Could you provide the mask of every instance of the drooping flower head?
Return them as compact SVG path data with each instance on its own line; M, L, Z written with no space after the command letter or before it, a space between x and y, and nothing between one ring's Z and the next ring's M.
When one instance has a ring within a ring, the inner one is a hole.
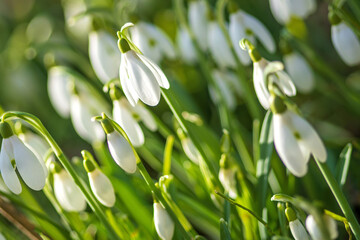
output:
M199 45L203 51L206 51L208 47L208 10L207 2L204 0L197 0L189 2L188 17L189 24L191 29L194 34L196 39L199 44Z
M329 216L325 214L321 215L322 224L324 225L327 232L328 237L324 236L323 232L321 230L320 224L317 220L313 215L309 215L306 219L305 225L313 240L323 240L328 239L329 236L331 240L332 239L336 239L338 236L338 232L336 223L334 219Z
M285 210L285 214L287 218L289 223L289 227L293 237L294 237L295 240L310 240L309 234L307 232L304 226L301 222L297 217L295 212L291 207L287 207Z
M175 225L172 219L166 210L161 204L161 203L155 200L153 205L154 211L154 223L156 231L159 236L162 240L171 240L174 234Z
M270 8L272 13L275 18L279 23L284 25L288 23L291 19L293 17L304 19L314 12L316 9L316 1L314 0L270 0Z

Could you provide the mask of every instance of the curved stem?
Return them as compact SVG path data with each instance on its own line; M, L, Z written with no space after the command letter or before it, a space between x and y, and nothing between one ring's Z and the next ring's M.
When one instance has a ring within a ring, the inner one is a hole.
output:
M320 163L316 158L315 160L327 183L330 188L344 215L345 216L356 239L360 239L360 226L353 212L338 183L330 171L330 170L326 164L327 163Z
M106 216L103 210L99 205L94 198L86 185L82 179L78 175L61 149L53 138L38 118L28 113L20 112L6 112L2 115L1 120L4 121L5 119L16 118L23 119L31 125L44 137L51 147L59 161L70 175L83 194L91 208L100 220L105 226L114 239L120 239L116 232L108 221Z

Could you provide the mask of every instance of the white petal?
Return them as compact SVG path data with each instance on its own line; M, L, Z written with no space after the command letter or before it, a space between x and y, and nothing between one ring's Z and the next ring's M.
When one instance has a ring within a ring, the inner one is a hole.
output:
M316 4L314 0L301 0L303 1L295 0L288 0L289 4L289 10L291 13L293 15L304 19L305 18L316 10Z
M133 107L133 111L140 117L140 119L148 129L152 131L156 131L158 127L157 128L157 124L153 116L148 109L143 106L143 105L138 103Z
M198 1L191 1L189 4L188 14L189 24L192 31L194 32L196 39L200 46L204 52L207 48L207 37L208 25L207 14L208 16L207 6L206 2L202 0Z
M301 144L303 144L319 161L324 162L326 161L327 155L326 149L322 141L317 133L311 125L305 120L295 113L289 112L291 115L292 120L294 128L296 128L300 135L301 139Z
M282 114L275 114L273 118L274 134L274 143L276 150L284 164L289 169L291 173L298 177L304 176L307 172L307 160L300 149L296 138L295 138L293 130L290 128L291 122L291 118L287 114L288 111Z
M141 146L144 142L144 135L139 125L132 115L132 114L129 110L130 106L128 106L128 104L125 99L121 99L123 100L117 100L113 102L113 117L116 122L121 126L129 138L131 142L134 146Z
M314 74L311 68L303 56L296 52L291 53L284 56L284 60L285 66L295 85L298 90L303 93L308 93L314 89L315 85Z
M111 79L117 78L119 73L118 70L120 63L121 56L115 38L105 31L100 30L98 31L94 31L89 34L89 55L90 61L95 72L98 77L103 83L107 83Z
M323 216L325 223L326 226L329 231L330 235L331 240L332 239L336 239L338 236L338 231L336 222L333 218L328 215L324 214Z
M274 17L279 23L284 25L285 24L289 21L290 17L289 7L288 4L288 0L270 0L270 8L272 13Z
M167 78L163 72L158 65L147 58L143 55L139 54L137 54L138 56L143 62L151 71L154 75L159 85L163 88L167 89L171 86L170 85Z
M251 29L255 36L259 39L262 44L270 53L274 53L276 49L274 40L272 36L265 26L256 18L251 15L241 11L244 20L244 24L247 28Z
M74 127L79 136L90 143L97 141L104 141L104 135L103 131L101 127L98 123L91 121L91 119L95 114L92 113L90 107L85 100L83 101L82 97L74 94L71 98L71 119Z
M95 169L95 170L89 173L88 174L90 186L94 194L100 202L104 205L108 207L113 207L115 203L116 199L114 189L112 184L107 176L98 169Z
M125 53L124 55L123 53L119 71L121 85L125 95L127 98L130 104L133 106L138 102L139 98L137 94L131 85L127 68L127 60L125 57Z
M214 60L217 64L219 67L223 68L230 67L234 67L236 66L235 61L231 52L229 45L228 45L225 37L220 27L217 22L213 21L209 23L208 36L208 44L210 52Z
M223 73L217 70L213 70L212 73L213 78L216 84L224 99L227 106L232 110L236 107L236 100L234 95L230 88L225 79L226 78Z
M122 136L117 132L115 131L107 135L107 138L109 150L113 158L118 165L124 170L129 173L134 173L136 170L136 159L133 151L130 145L123 136Z
M219 171L219 179L221 183L224 187L224 189L228 192L230 197L232 198L236 198L237 196L236 190L235 171L232 169L225 169L221 168Z
M33 190L41 190L45 185L46 176L44 172L44 169L40 162L40 161L32 151L24 145L24 143L16 136L14 135L9 138L12 144L16 166L17 169L25 183Z
M63 209L67 211L74 211L79 212L85 210L86 206L86 201L82 193L71 177L65 170L61 170L61 172L59 173L54 174L54 191L56 198Z
M15 194L20 194L22 190L22 187L14 169L11 163L11 160L14 159L13 154L13 150L12 145L9 138L7 139L3 139L2 144L0 155L0 166L2 177L7 187Z
M309 215L306 219L305 223L307 231L309 232L312 239L315 240L324 240L323 235L318 225L315 220L315 218L311 215Z
M278 83L284 93L288 96L295 96L296 94L296 90L295 86L292 81L288 74L284 71L280 71L276 73L277 77L278 78L276 82Z
M185 138L181 140L181 143L184 151L188 158L196 164L199 164L199 162L201 158L201 156L199 152L190 138Z
M50 100L55 109L59 114L61 116L65 118L69 116L70 112L70 94L68 88L68 75L58 67L53 67L49 70L48 75L48 92Z
M347 65L352 66L356 65L360 63L360 44L359 40L353 31L343 22L340 23L332 26L331 29L332 42L337 52L341 58Z
M177 37L177 42L178 48L182 58L186 63L190 64L194 64L196 61L197 60L196 51L189 34L188 35L188 31L182 27L178 30Z
M253 68L253 78L255 91L258 98L260 102L264 109L269 109L270 102L269 104L269 102L270 94L264 82L264 69L267 65L267 61L263 59L259 60L261 61L255 62L254 61Z
M139 99L141 99L146 105L154 106L158 104L160 100L160 89L159 85L155 76L152 72L144 63L138 56L134 51L130 50L124 54L127 60L127 69L129 76L128 89L131 84L131 87L136 93Z
M293 237L294 237L295 240L310 240L309 236L305 229L305 228L299 220L300 219L297 219L294 221L289 222L289 226Z
M246 37L244 21L243 16L239 10L238 12L230 14L229 33L230 37L234 48L241 62L245 65L249 65L251 62L251 60L247 51L242 50L239 45L239 41L243 38Z
M171 240L173 236L174 232L175 226L173 221L167 212L162 206L160 203L155 203L153 204L154 210L154 224L157 232L159 236L162 240Z

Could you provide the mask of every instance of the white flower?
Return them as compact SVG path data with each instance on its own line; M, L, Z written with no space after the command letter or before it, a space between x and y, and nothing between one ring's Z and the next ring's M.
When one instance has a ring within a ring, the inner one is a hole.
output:
M207 34L208 28L208 21L207 17L208 13L207 5L206 1L202 0L198 0L200 1L189 1L188 18L190 27L195 36L197 41L199 45L203 51L207 50L208 46Z
M88 173L89 181L91 189L98 200L104 205L108 207L110 207L114 206L116 199L114 189L112 184L109 179L102 171L97 168L92 171Z
M107 139L109 150L113 158L118 165L124 170L128 173L134 173L136 170L136 159L133 150L130 145L126 140L120 133L116 131L112 131L112 132L107 134Z
M229 71L224 71L216 70L216 69L212 71L212 76L225 102L229 109L234 110L237 104L236 95L240 95L244 92L242 88L239 80L235 74ZM219 103L220 99L220 95L219 97L217 93L211 86L210 88L210 95L213 100L215 103Z
M196 164L199 164L199 162L201 159L201 155L195 146L193 142L190 138L186 137L181 139L181 142L184 152L188 158Z
M239 45L239 41L244 38L247 38L250 42L255 43L255 39L256 37L269 52L274 53L276 49L274 41L270 33L262 23L257 19L251 15L239 9L238 11L230 14L229 33L232 43L239 58L243 64L248 65L251 61L249 56L246 52L241 49Z
M95 72L98 78L104 83L106 83L112 79L117 78L119 73L118 70L120 64L121 56L117 46L116 39L110 35L110 34L103 30L96 31L92 31L89 35L89 55L90 61Z
M305 228L302 224L299 219L295 219L297 220L291 221L289 223L290 230L292 234L292 236L293 236L295 240L310 240L310 238Z
M321 162L325 162L327 155L325 147L321 139L311 125L305 120L298 115L289 110L286 110L281 113L275 113L273 118L274 136L274 142L277 153L285 165L291 173L298 177L304 176L307 172L307 163L309 160L311 154Z
M63 209L67 211L74 211L79 212L85 210L86 206L86 201L81 191L75 183L69 174L62 168L59 173L54 173L53 178L54 176L54 192L57 200Z
M119 43L121 47L123 44L122 54L123 52L120 67L120 79L122 87L124 93L131 105L135 106L139 99L148 105L153 106L157 105L160 100L160 87L167 89L170 87L169 83L165 75L159 67L149 59L131 49L125 39L121 39Z
M207 39L210 52L214 60L220 68L233 67L237 66L236 65L235 60L231 51L230 47L227 42L225 37L219 25L216 21L211 21L208 25L208 39Z
M305 225L313 240L326 240L323 235L318 224L315 220L315 218L311 215L309 215L306 219ZM324 215L323 214L322 219L326 228L327 229L330 236L330 239L336 239L338 236L337 226L335 220L329 216L328 215Z
M258 98L261 104L265 109L269 109L269 105L270 95L268 88L268 86L266 86L264 72L268 64L271 64L266 60L262 58L260 60L253 63L253 78L255 91ZM296 89L293 83L288 75L285 71L279 71L274 75L270 75L269 79L278 85L284 93L288 96L292 96L296 95Z
M175 227L174 223L172 219L164 208L160 203L156 202L153 204L154 210L154 223L156 231L161 239L164 240L171 240L173 236Z
M66 26L70 33L79 38L83 41L86 41L87 36L91 28L91 19L89 15L83 16L80 18L76 18L77 15L84 13L87 9L85 2L86 1L80 0L72 0L68 1L64 1L63 3L64 9L64 14L66 21Z
M83 94L73 94L71 97L71 117L72 123L75 129L79 136L90 143L93 143L97 141L104 141L105 137L104 133L101 127L98 123L91 121L91 118L98 113L94 107L94 105L89 103L88 98Z
M341 58L347 65L352 66L356 65L360 63L360 43L359 39L350 27L345 24L347 23L341 22L335 25L332 25L331 30L331 35L333 44L337 52Z
M142 22L137 22L131 30L132 39L134 43L140 50L140 51L154 62L158 64L164 57L171 59L175 59L176 55L173 44L170 39L163 30L156 26L150 23Z
M273 15L278 22L284 25L289 22L292 16L304 19L311 14L316 10L316 1L314 0L270 0L270 8Z
M32 151L24 145L24 144L17 136L13 134L11 129L8 123L2 123L2 128L7 128L6 130L8 134L4 135L2 133L3 138L0 156L0 166L1 174L5 184L12 192L16 194L20 194L22 190L21 184L15 171L16 168L26 185L30 187L31 189L39 191L45 186L46 175L40 161Z
M138 115L139 119L139 121L142 121L145 126L150 130L152 131L156 131L158 127L156 122L153 116L149 110L142 104L141 103L137 103L132 109L133 112Z
M182 58L186 63L190 64L194 64L196 61L197 60L196 51L189 34L187 30L182 27L178 30L177 37L177 42L178 48Z
M234 169L230 168L224 169L226 168L221 168L219 171L219 179L221 183L224 187L224 189L228 192L230 197L232 198L236 198L237 196L236 184L235 177L235 173Z
M314 74L311 68L308 63L303 56L296 52L291 52L291 53L284 55L284 61L285 67L294 83L298 91L304 93L308 93L312 91L314 89L315 85Z

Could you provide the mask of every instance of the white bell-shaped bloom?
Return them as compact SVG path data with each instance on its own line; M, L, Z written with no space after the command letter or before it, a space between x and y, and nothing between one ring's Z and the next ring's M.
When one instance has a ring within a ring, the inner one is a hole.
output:
M112 156L115 161L122 169L128 173L134 173L136 170L137 165L136 163L136 159L133 150L130 145L126 140L119 132L115 131L112 132L108 134L107 135L107 139L109 150Z
M132 112L131 109L132 107L125 98L121 98L121 99L113 101L113 117L114 119L120 126L125 132L134 146L140 146L144 144L144 140L145 140L143 132L140 126L134 117Z
M164 57L171 59L175 59L176 55L174 46L170 39L163 30L156 26L150 23L142 22L137 22L132 29L131 27L131 32L132 40L136 46L140 49L140 51L154 62L158 64Z
M159 236L162 240L170 240L173 238L175 226L173 221L172 219L165 209L159 202L155 202L153 205L154 209L154 223L156 231Z
M199 164L199 162L201 159L201 155L195 146L193 142L190 138L186 137L182 139L181 138L181 142L184 152L188 158L196 164Z
M225 102L229 109L234 110L237 104L237 102L236 97L242 95L243 91L240 82L235 74L229 71L224 71L216 70L216 69L212 71L212 76L216 85L223 97ZM217 93L211 86L210 91L210 95L212 99L215 103L219 103L220 99L220 95L219 97Z
M232 198L236 198L237 197L236 182L235 177L235 173L234 169L230 168L224 169L226 168L221 168L219 171L219 176L218 176L221 183L224 187L224 189L228 192L230 197Z
M68 0L70 1L65 1L63 2L64 12L64 18L65 16L67 30L72 34L81 40L85 42L87 38L89 32L91 28L91 17L88 15L80 17L82 18L77 18L78 15L83 13L88 10L87 9L86 4L84 0Z
M45 158L47 153L50 148L50 147L45 140L41 137L29 131L24 132L26 133L22 133L17 136L21 139L21 140L36 156L39 160L39 161L42 166L45 176L46 178L48 175L48 170L45 164Z
M241 49L239 45L239 41L244 38L248 39L250 42L255 43L257 38L261 43L269 52L274 53L276 49L274 40L270 33L264 25L257 19L251 15L239 9L238 11L230 14L229 33L231 40L237 54L241 62L245 65L249 65L251 61L249 56L246 52Z
M323 235L318 224L315 220L315 218L311 215L309 215L306 219L305 225L313 240L326 240ZM330 239L336 239L338 236L338 232L336 223L334 219L327 215L323 215L323 218L324 224L329 233Z
M255 91L258 98L261 104L265 109L269 109L269 105L270 95L268 88L268 86L266 86L264 73L265 69L270 62L262 58L258 61L253 63L253 78ZM293 83L288 75L285 71L279 71L274 75L269 76L269 80L277 84L281 89L287 96L292 96L296 95L296 89Z
M127 45L128 49L122 50L123 52L120 67L120 79L122 87L124 93L131 105L135 106L139 99L148 105L153 106L157 105L160 100L160 87L167 89L171 86L170 85L165 75L161 69L153 62L149 59L141 54L137 53L133 50ZM126 41L124 38L119 41ZM128 43L122 42L126 45Z
M236 65L235 60L231 51L230 47L227 42L225 37L219 25L216 21L211 21L208 25L208 39L207 39L210 52L214 60L220 68L233 67L237 66Z
M98 78L104 83L106 83L112 79L117 78L119 73L118 70L120 64L121 56L120 52L118 50L116 39L110 35L110 34L103 30L97 30L99 31L94 31L89 34L89 55L90 61L95 72Z
M58 113L58 114L64 118L65 118L69 117L70 113L70 94L68 88L69 81L69 77L61 68L57 67L53 67L49 70L48 75L48 92L50 100L55 109Z
M292 16L304 19L314 12L316 9L316 1L314 0L270 0L270 8L272 13L275 18L279 23L284 25L289 22Z
M208 32L207 34L208 28L208 13L207 4L205 0L200 0L196 1L189 1L188 18L190 27L195 36L197 41L199 45L203 51L207 50L208 46L208 39L207 41Z
M139 117L139 121L142 121L145 126L150 130L152 131L156 131L158 128L156 121L151 113L143 104L139 103L137 103L132 109L135 114Z
M295 240L310 240L309 234L307 232L305 228L302 223L301 223L299 219L295 219L297 220L291 221L289 223L289 227L293 237L294 237Z
M71 117L72 123L75 129L79 136L90 143L93 143L97 141L103 141L105 138L104 132L99 124L91 120L92 117L99 113L94 109L92 104L87 101L87 97L83 95L73 94L71 97Z
M85 210L86 206L86 201L81 191L75 183L69 174L63 169L58 173L54 173L53 178L54 176L54 190L55 196L57 200L61 206L65 211L74 211L79 212Z
M180 27L177 34L177 43L179 51L180 54L182 59L187 63L189 64L193 64L195 63L197 59L196 52L195 48L188 32L185 28L181 27Z
M313 71L310 66L306 60L303 56L296 52L291 52L291 53L284 55L284 61L285 67L295 85L297 90L300 92L304 93L308 93L312 91L314 89L315 85L314 75Z
M304 176L307 172L307 164L310 158L310 153L321 162L325 162L327 157L325 146L317 133L309 123L298 115L288 109L283 112L281 113L275 113L273 118L274 140L275 148L281 159L291 173L298 177Z
M99 201L100 202L104 205L108 207L113 207L115 203L116 199L114 189L112 184L108 177L99 169L97 168L92 171L88 173L89 181L91 189L94 194Z
M31 189L39 191L44 187L46 178L43 168L40 162L43 160L38 159L36 155L28 148L25 145L16 135L10 135L12 136L3 139L2 144L0 156L0 166L1 174L6 185L12 192L16 194L20 194L22 190L21 184L15 171L16 168L26 185L30 187Z
M360 63L360 43L359 39L350 27L344 22L341 22L335 25L332 25L331 30L331 35L333 44L335 48L335 49L341 58L347 65L352 66L356 65Z

